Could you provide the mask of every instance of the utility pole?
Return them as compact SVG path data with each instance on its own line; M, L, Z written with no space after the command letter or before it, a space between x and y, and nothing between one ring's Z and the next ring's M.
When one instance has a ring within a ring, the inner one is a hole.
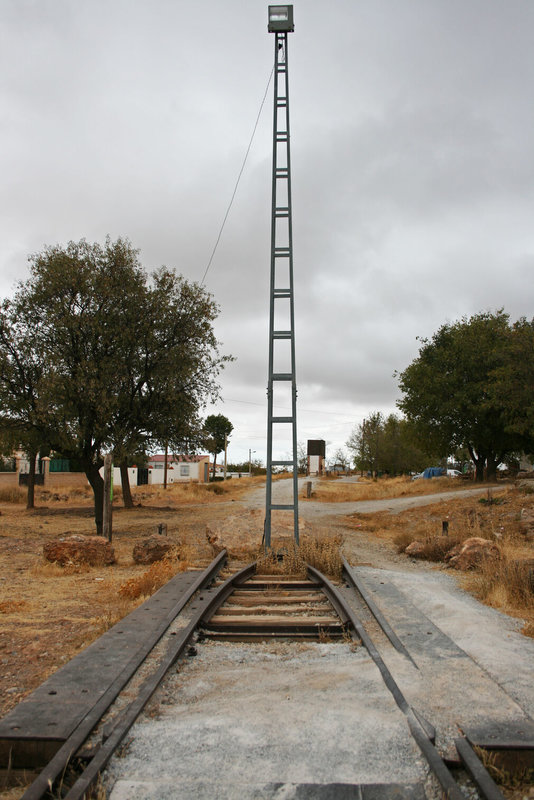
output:
M112 542L112 512L113 490L113 474L112 453L107 453L104 459L104 486L103 509L103 535L108 541Z
M272 180L269 346L267 455L266 498L266 512L264 530L265 549L271 547L271 519L273 510L293 510L295 542L299 543L298 512L298 469L297 446L295 348L294 324L293 267L291 186L289 106L288 64L287 34L294 30L292 5L269 6L268 32L275 32L273 147ZM278 466L291 467L293 472L293 502L288 504L276 504L272 502L272 469ZM288 425L291 429L292 439L292 460L273 460L273 436ZM291 404L291 414L287 416L274 416L274 406ZM286 397L289 386L291 397Z
M167 485L167 481L168 459L168 442L167 440L165 444L164 465L164 474L163 487L166 491Z

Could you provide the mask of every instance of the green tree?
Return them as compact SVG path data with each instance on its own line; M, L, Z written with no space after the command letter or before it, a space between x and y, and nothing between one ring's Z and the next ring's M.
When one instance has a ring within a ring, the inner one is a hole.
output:
M355 467L362 472L368 471L374 474L380 469L381 451L383 435L384 418L382 412L373 412L358 425L352 432L346 444L353 454Z
M487 480L495 480L497 466L510 454L523 448L527 437L517 432L505 417L502 395L505 390L502 377L503 370L516 370L509 358L509 340L511 333L508 316L502 309L494 313L481 313L452 324L443 325L430 340L423 340L418 356L399 376L399 384L404 396L398 404L414 427L420 441L425 448L445 457L459 447L466 447L475 465L477 480L483 480L485 466Z
M4 454L20 448L27 456L30 465L27 495L27 509L34 508L35 462L40 450L47 445L50 438L48 418L48 410L43 398L47 394L46 389L48 378L43 349L36 346L35 332L24 323L16 303L6 299L0 305L0 437Z
M9 374L21 353L46 367L36 393L36 417L47 437L46 444L64 456L80 462L94 491L96 532L102 531L103 480L99 473L105 451L112 451L118 463L164 438L175 444L196 437L200 431L199 409L219 394L216 379L227 358L220 356L212 325L219 309L204 289L163 268L149 278L139 262L138 253L127 240L108 241L102 246L81 241L48 248L30 258L31 278L20 285L10 304L12 318L18 325L8 329L15 345L9 359L0 365ZM13 387L11 421L27 424L23 412L15 410L17 402L24 407L26 397ZM4 395L9 393L6 382L0 382Z
M374 412L354 430L347 444L354 454L354 463L360 471L384 472L394 475L423 469L430 457L417 446L412 428L408 421L394 414L385 417L381 412Z
M212 478L215 479L216 459L218 454L224 450L228 439L233 429L232 423L222 414L207 416L204 425L204 432L205 436L204 441L210 452L214 457L213 463Z
M503 343L504 358L493 374L489 390L491 401L500 407L506 430L521 437L523 450L527 453L534 453L534 321L521 318L505 331Z

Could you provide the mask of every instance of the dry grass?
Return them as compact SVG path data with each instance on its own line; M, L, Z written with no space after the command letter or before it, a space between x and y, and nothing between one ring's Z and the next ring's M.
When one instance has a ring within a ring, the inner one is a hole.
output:
M155 485L136 487L132 487L132 495L134 503L157 502L164 502L168 505L176 506L212 503L239 497L245 492L253 488L258 488L265 483L265 477L255 477L233 478L226 481L221 481L205 484L193 483L195 482L169 484L165 490L162 485ZM117 501L122 495L120 491L116 496Z
M314 567L326 575L335 579L341 579L342 567L341 548L342 540L340 536L332 536L321 538L301 537L299 546L293 541L289 542L280 550L269 550L265 554L262 550L257 562L257 573L269 574L292 575L306 577L308 564Z
M228 480L205 484L199 484L194 482L169 484L165 490L161 484L130 487L134 504L140 504L154 502L177 506L201 503L217 502L241 496L244 492L252 488L258 488L265 484L265 476L234 478ZM49 488L35 487L36 507L43 504L64 505L86 501L91 506L93 499L93 493L89 484L55 484ZM26 504L27 488L18 486L0 487L0 503ZM114 486L114 507L122 505L122 488ZM273 481L288 476L273 476Z
M122 601L115 603L113 608L96 617L92 618L90 621L95 638L102 635L137 607L145 597L126 597L121 595Z
M135 504L155 503L178 507L184 505L213 503L239 497L252 488L259 488L265 484L265 476L251 476L204 484L189 482L169 484L165 490L161 484L138 486L131 486L132 498ZM49 504L62 506L85 501L91 506L93 499L92 488L87 484L70 484L67 482L47 488L35 487L35 505ZM27 491L26 487L7 486L0 488L0 503L8 503L21 504L26 503ZM114 508L122 505L122 486L114 486ZM273 481L288 478L287 474L273 475Z
M17 486L6 486L4 487L0 487L0 503L12 503L19 504L26 503L27 495L27 490Z
M134 576L120 586L119 591L119 595L124 598L135 599L151 596L154 592L166 583L179 572L185 571L188 567L187 562L179 560L171 556L160 561L154 562L143 574Z
M529 790L534 784L534 769L527 767L516 769L512 772L504 768L500 762L500 753L475 746L474 750L494 781L504 790L505 796L515 800L526 800L529 796L532 797Z
M499 561L483 562L477 571L465 579L466 584L473 593L487 604L499 608L521 608L531 613L534 622L534 559L518 558L518 552L517 543L504 540L500 544L502 556Z
M373 479L361 478L355 483L341 483L324 479L314 484L312 499L316 501L329 502L354 502L364 500L375 500L409 496L417 496L466 488L471 485L454 478L436 478L428 480L422 479L414 481L407 477ZM305 491L301 498L306 499Z

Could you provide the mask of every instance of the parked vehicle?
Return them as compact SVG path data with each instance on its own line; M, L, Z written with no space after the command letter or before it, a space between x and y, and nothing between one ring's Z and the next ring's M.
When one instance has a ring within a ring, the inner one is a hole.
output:
M456 469L447 469L447 477L462 477L462 472Z

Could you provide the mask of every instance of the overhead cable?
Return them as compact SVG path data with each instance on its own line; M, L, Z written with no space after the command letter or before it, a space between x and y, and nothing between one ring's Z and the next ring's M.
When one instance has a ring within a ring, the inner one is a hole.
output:
M274 66L271 71L263 97L246 152L234 188L232 195L225 214L209 260L200 285L204 285L206 277L211 265L221 237L238 188L239 184L252 144L262 111L267 95L269 87L274 71Z

